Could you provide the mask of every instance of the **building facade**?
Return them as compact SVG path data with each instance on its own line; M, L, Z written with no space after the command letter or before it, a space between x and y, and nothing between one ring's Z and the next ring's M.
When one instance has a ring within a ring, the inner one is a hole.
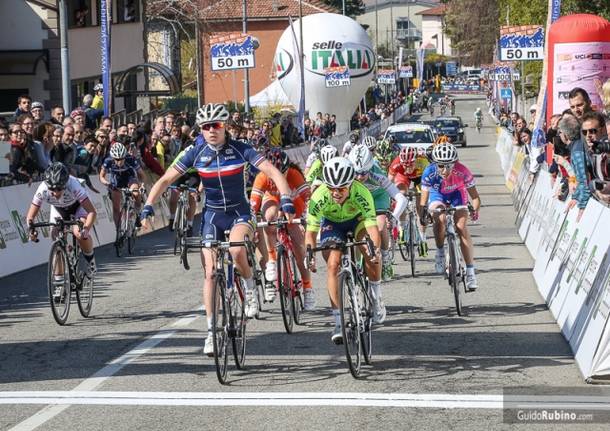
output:
M62 93L58 8L56 0L1 0L0 5L0 38L3 42L0 51L0 112L15 111L18 95L29 94L34 101L42 101L47 111L54 105L62 105ZM100 0L67 0L68 45L72 101L69 106L79 106L84 94L93 92L93 86L101 80L100 15ZM111 59L113 82L125 71L145 61L145 35L143 19L143 0L108 0L112 11L111 38ZM135 110L135 98L116 97L114 101L114 110ZM143 82L143 76L136 74L127 82L127 87L135 87Z

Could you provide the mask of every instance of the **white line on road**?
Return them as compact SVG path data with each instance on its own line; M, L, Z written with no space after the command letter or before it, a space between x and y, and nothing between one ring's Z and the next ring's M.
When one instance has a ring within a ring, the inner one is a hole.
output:
M173 336L177 332L170 329L183 327L191 323L200 316L197 314L192 314L176 321L164 327L158 332L145 340L134 348L118 358L112 361L106 366L82 382L71 391L67 391L64 393L80 393L84 391L92 391L135 359L143 355L163 341ZM13 427L8 431L30 431L45 423L65 410L72 404L68 399L64 399L61 403L48 402L28 403L29 404L51 404L36 413ZM201 306L197 311L203 310Z
M503 395L487 394L449 394L369 393L333 393L243 392L139 392L117 391L100 392L86 391L19 391L0 393L0 404L35 404L74 405L103 405L172 406L315 406L342 407L379 407L465 409L470 408L481 409L526 408L610 410L610 399L606 396L596 396L510 395L505 399Z

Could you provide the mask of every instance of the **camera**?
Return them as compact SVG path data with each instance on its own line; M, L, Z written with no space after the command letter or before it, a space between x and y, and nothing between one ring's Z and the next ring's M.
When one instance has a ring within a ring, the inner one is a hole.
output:
M605 138L599 141L593 141L592 145L592 149L595 154L597 154L610 153L610 140L607 138Z

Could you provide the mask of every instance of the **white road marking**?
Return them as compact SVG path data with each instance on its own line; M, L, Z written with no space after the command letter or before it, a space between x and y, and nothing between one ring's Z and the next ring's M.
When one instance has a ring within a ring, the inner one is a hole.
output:
M464 409L471 408L479 409L528 408L610 410L610 400L608 396L525 395L521 396L510 395L506 400L503 395L487 394L449 394L369 393L331 393L243 392L140 392L118 391L99 392L89 391L19 391L0 393L0 404L53 404L58 406L75 405L103 405L172 406L315 406L342 407L379 407Z
M82 382L72 390L64 393L79 393L92 391L135 359L143 355L156 346L165 340L173 336L177 332L170 329L185 327L201 316L193 313L166 326L156 333L139 344L134 348L123 355L112 361L106 366ZM29 404L52 404L42 409L33 415L13 427L8 431L29 431L33 430L59 414L68 408L72 403L66 398L61 403L53 402L48 402L26 403ZM204 308L201 307L196 310L199 311Z

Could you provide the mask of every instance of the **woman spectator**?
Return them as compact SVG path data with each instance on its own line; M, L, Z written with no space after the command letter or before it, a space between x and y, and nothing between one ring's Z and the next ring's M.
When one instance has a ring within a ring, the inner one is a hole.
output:
M10 161L9 170L15 179L21 182L32 182L36 174L45 171L40 169L33 144L26 139L26 135L21 125L17 123L13 123L10 127L9 131L11 148L10 153Z
M39 143L41 145L36 145L37 155L41 168L46 169L50 163L50 154L54 144L53 136L56 130L55 126L49 122L45 122L40 124L35 128L33 137L35 142ZM58 138L61 139L61 134Z

